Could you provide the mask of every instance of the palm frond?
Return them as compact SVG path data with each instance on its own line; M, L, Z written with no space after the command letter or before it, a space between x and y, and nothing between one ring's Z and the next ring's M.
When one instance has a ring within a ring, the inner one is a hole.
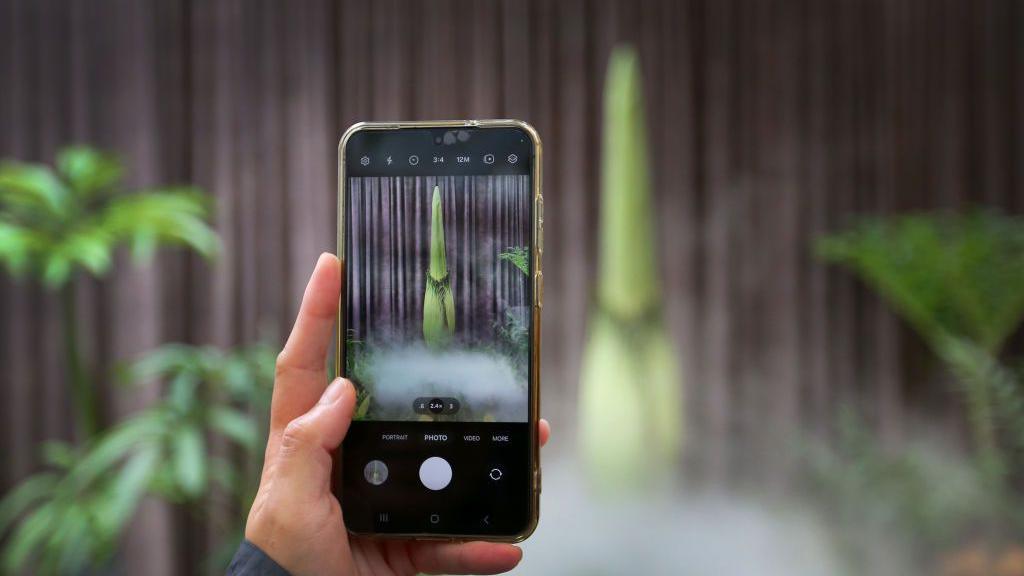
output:
M523 246L517 246L515 247L510 247L499 254L499 259L509 262L525 275L528 277L530 274L530 261L528 248Z
M965 337L996 353L1024 319L1024 218L1008 216L989 211L979 211L965 215L942 213L922 213L890 218L865 219L846 231L825 238L818 243L818 254L825 259L848 267L876 290L928 341L941 334Z
M217 234L206 222L209 211L208 200L194 188L174 188L145 191L112 199L100 216L99 226L117 241L130 241L137 257L147 257L157 242L184 245L207 257L212 257L218 251L220 244Z
M124 167L119 158L112 154L104 153L92 148L83 146L75 146L61 150L57 157L57 167L63 177L77 194L86 197L94 195L98 191L109 190L119 183L124 173Z
M71 204L71 193L59 178L48 166L12 161L0 162L0 209L6 212L30 217L34 219L44 219L48 217L64 218L68 214Z
M7 223L0 221L0 261L14 276L20 276L27 271L34 257L40 241L38 233L33 230L23 226Z

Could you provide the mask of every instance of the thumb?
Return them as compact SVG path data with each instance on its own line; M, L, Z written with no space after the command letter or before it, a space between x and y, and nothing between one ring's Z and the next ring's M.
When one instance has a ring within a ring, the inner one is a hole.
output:
M283 431L280 442L277 467L282 476L308 483L315 480L326 486L329 482L332 461L330 453L340 445L346 434L352 419L355 401L355 390L350 381L339 377L327 387L317 404L306 413L290 422Z

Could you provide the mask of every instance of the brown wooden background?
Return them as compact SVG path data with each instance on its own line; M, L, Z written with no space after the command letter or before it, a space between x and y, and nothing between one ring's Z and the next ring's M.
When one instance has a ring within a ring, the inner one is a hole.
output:
M233 345L287 329L314 257L333 246L336 142L345 127L358 120L517 116L534 124L545 139L547 208L544 411L558 430L552 454L570 453L576 380L594 271L601 91L610 46L623 39L637 43L644 66L668 312L685 364L692 437L689 465L698 477L714 480L752 471L783 479L787 463L776 450L796 428L824 431L841 401L856 402L888 435L897 436L914 420L956 427L959 409L914 338L846 274L814 262L809 242L859 213L983 203L1018 211L1022 205L1024 6L1017 0L891 0L502 1L113 1L1 0L0 5L0 156L49 161L62 143L87 142L114 149L130 160L133 185L194 181L216 195L226 255L215 267L183 254L164 254L152 268L123 267L107 282L83 281L79 292L90 352L102 360L99 370L169 339ZM72 434L54 299L37 288L0 280L0 489L33 469L36 443ZM207 529L182 514L150 507L125 552L133 573L184 573L204 552ZM109 416L145 401L107 389Z

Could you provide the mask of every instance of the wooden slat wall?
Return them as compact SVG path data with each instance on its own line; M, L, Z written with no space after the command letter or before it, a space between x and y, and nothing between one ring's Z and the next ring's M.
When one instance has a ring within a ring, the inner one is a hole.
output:
M316 254L333 248L336 141L345 127L358 120L454 117L520 117L536 125L545 140L547 212L544 412L557 423L553 453L572 451L574 398L594 271L603 71L611 46L623 40L637 44L644 66L668 317L685 365L691 441L687 467L707 483L744 476L784 485L789 465L779 450L797 430L826 431L839 403L854 402L890 437L898 437L915 418L956 430L960 409L914 337L847 274L813 261L811 240L861 214L984 203L1017 212L1024 205L1021 104L1024 57L1024 8L1016 0L928 0L440 1L395 0L286 3L268 0L207 2L0 0L0 156L49 161L62 143L87 142L113 149L129 159L132 186L192 181L215 194L226 254L215 267L183 253L166 253L150 268L124 264L107 282L83 281L78 290L88 348L101 370L166 340L228 345L252 341L264 333L283 338ZM39 441L73 436L53 296L0 278L0 488L33 470ZM217 529L154 505L142 516L125 561L149 574L177 574L191 569L216 538ZM107 415L113 419L146 401L106 387Z

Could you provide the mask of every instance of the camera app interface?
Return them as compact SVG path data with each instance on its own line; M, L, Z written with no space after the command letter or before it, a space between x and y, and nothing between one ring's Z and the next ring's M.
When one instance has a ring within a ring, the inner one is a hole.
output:
M343 371L358 388L356 415L342 454L342 491L348 527L359 532L474 534L514 534L523 529L529 517L529 432L531 328L532 142L518 129L415 129L395 131L368 131L355 134L347 146L344 230L346 287Z
M349 244L346 335L346 370L358 387L358 420L399 421L528 422L530 300L528 296L531 189L528 175L468 175L464 176L371 176L350 178L347 204Z

